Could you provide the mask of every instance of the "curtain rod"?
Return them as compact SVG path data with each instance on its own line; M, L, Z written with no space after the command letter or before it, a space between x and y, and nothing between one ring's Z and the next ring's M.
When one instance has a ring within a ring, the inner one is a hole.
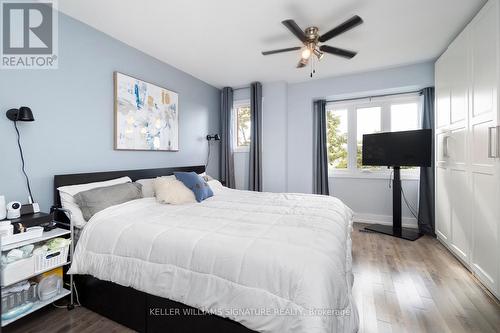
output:
M368 99L384 97L401 95L414 94L422 94L422 88L421 90L415 91L404 92L398 93L385 94L370 96L361 97L353 98L342 99L334 100L327 100L326 103L342 102L349 101L357 100Z

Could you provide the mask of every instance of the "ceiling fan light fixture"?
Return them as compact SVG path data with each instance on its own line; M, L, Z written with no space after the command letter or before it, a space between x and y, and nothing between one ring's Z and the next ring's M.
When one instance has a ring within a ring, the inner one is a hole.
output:
M322 44L354 28L363 23L363 19L357 15L354 16L337 26L323 34L319 35L319 29L313 25L304 30L292 19L288 19L281 22L301 43L301 45L293 47L262 52L264 56L285 52L300 51L300 60L295 67L299 68L306 67L310 62L311 68L310 76L312 77L316 70L316 64L323 58L325 54L329 54L345 58L350 59L356 56L357 52Z
M302 68L306 66L307 66L308 62L308 59L301 58L300 62L298 63L297 68Z
M301 55L302 59L306 59L305 60L309 59L311 55L311 50L307 47L303 49Z
M319 62L324 56L324 53L318 50L319 49L314 49L313 52L317 58Z

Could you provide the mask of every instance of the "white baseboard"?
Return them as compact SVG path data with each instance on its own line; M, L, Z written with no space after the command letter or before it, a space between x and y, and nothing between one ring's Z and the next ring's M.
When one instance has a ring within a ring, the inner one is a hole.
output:
M354 213L353 221L355 222L370 224L392 225L392 216L383 215L367 214L359 213ZM418 228L417 220L413 217L402 217L402 226L409 228Z

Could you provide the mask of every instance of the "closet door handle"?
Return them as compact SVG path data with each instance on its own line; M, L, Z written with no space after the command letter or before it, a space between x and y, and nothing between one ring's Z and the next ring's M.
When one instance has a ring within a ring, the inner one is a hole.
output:
M494 127L489 127L488 130L488 158L496 158L500 157L500 148L498 132L499 133L500 126L496 126ZM494 147L493 146L493 130L495 130L495 138L496 136Z
M449 152L448 148L449 136L445 136L443 139L443 155L445 158L449 158Z

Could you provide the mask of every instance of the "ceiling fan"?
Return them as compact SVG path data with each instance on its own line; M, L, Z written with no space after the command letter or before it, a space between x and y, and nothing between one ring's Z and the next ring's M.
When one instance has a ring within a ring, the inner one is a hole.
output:
M293 47L262 52L263 55L268 55L286 52L302 50L301 53L301 58L297 66L298 69L304 67L309 64L309 60L313 54L319 60L323 59L324 53L328 53L350 59L358 53L356 52L326 45L319 45L363 23L362 18L357 15L353 16L353 17L322 35L319 35L319 29L314 26L309 27L304 30L302 30L294 20L290 19L282 21L282 24L286 26L303 44L302 46ZM311 73L311 77L315 71L312 66ZM310 65L314 66L314 59Z

